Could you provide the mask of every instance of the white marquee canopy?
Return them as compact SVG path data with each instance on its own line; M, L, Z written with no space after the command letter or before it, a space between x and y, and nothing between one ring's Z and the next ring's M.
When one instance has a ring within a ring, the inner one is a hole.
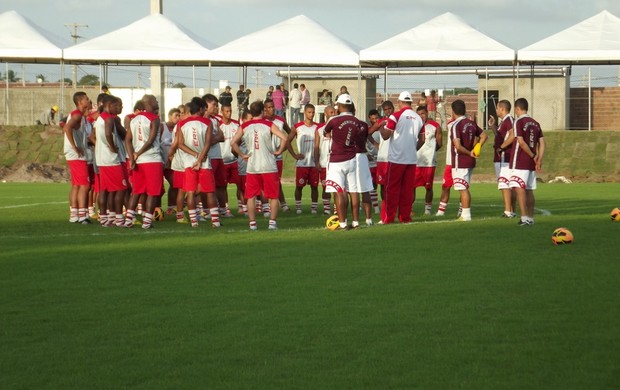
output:
M27 19L14 11L6 11L0 15L0 61L16 62L59 63L62 57L62 48L66 44L48 32L38 27Z

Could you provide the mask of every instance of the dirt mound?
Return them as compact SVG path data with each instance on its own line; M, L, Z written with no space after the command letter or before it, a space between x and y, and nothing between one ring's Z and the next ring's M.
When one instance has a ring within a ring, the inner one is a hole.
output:
M6 168L0 168L0 179L7 182L25 182L29 183L40 182L44 183L49 182L66 182L70 179L69 174L66 168L52 165L45 165L34 163L27 163L16 167Z

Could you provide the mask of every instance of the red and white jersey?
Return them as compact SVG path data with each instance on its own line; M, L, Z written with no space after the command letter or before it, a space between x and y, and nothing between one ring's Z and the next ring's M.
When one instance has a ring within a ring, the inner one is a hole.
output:
M377 156L379 148L378 146L377 146L369 140L367 140L366 145L367 155L369 163L369 168L373 168L377 166ZM374 132L371 137L378 143L380 143L380 133L378 132ZM379 138L376 138L378 134Z
M536 154L539 141L544 136L539 123L527 114L525 114L518 117L515 121L514 125L515 137L519 138L523 138L529 149L532 154ZM515 140L512 150L512 158L510 168L514 169L534 171L536 170L536 166L535 162L526 151L522 150L518 142Z
M388 162L388 153L389 149L390 139L384 140L379 131L373 132L373 137L379 144L379 148L377 152L377 162ZM384 126L388 118L385 117L378 120L379 123L384 123Z
M90 125L86 118L82 113L82 112L76 109L70 113L67 119L68 123L72 117L80 117L80 125L78 129L71 129L75 145L77 148L81 149L84 154L80 157L77 152L73 149L65 132L64 135L64 153L67 161L78 160L87 160L88 147L87 140L88 134L87 133L87 129Z
M476 123L469 119L464 117L456 119L452 127L450 137L452 140L459 139L461 146L470 151L474 148L476 142L476 138L482 134L482 130ZM474 168L476 164L476 159L468 155L457 153L452 147L452 156L453 168Z
M231 119L230 123L226 124L222 122L220 124L220 128L224 135L224 141L221 145L221 151L224 164L231 164L238 160L237 159L232 152L231 141L240 127L239 122Z
M243 123L241 127L243 134L243 139L248 149L249 158L247 162L247 167L246 172L252 174L271 173L278 172L273 145L271 129L273 122L261 118L257 118Z
M184 140L184 144L190 149L198 154L201 153L205 146L207 132L211 123L210 119L198 116L191 116L178 123L179 128L182 133ZM191 168L196 162L196 157L182 151L181 154L184 168ZM210 158L206 157L199 167L202 169L211 169Z
M355 158L358 149L357 144L358 137L367 137L368 133L368 127L366 123L358 119L351 113L342 113L329 119L324 128L324 133L331 133L332 141L330 153L330 162L341 162L348 161Z
M106 112L102 112L94 123L94 129L96 136L95 154L96 160L98 166L113 166L120 165L122 161L118 153L111 150L105 134L105 119L114 119L114 115ZM113 128L113 139L116 140L118 136Z
M446 166L453 166L453 150L452 137L451 137L453 126L459 121L464 118L466 117L462 115L462 117L452 120L447 123L448 131L448 133L446 145Z
M507 140L510 134L514 127L514 121L511 115L507 114L503 119L502 117L499 123L497 131L494 138L494 162L510 162L510 150L508 150L497 154L497 149Z
M172 160L170 168L175 171L180 171L181 173L185 169L183 161L183 156L182 154L184 153L181 149L177 147L177 150L176 150ZM179 122L174 128L172 132L173 140L176 136L176 133L179 129Z
M285 121L282 117L278 116L275 116L271 118L262 118L272 123L282 131L284 132L284 125ZM278 150L281 144L281 140L279 137L273 136L272 138L273 146L274 150ZM276 160L281 160L283 159L283 155L278 155L280 156L276 156Z
M437 129L441 126L436 122L432 120L428 120L424 125L423 129L425 137L425 142L417 152L417 166L422 167L433 167L437 165L437 161L436 157L437 153L436 148L437 144L436 133Z
M322 123L318 125L317 124L317 128L316 132L319 138L319 163L322 168L327 168L329 161L329 157L331 148L331 144L332 140L330 136L325 136L323 129L326 123Z
M388 129L393 130L393 134L390 138L390 143L388 153L388 161L393 163L402 164L417 164L417 155L416 151L418 138L419 133L423 126L423 122L420 116L410 107L406 106L399 111L390 115L385 126Z
M208 152L208 156L210 160L213 159L222 159L222 152L221 148L222 142L217 142L219 143L212 144ZM214 115L209 118L212 124L212 135L215 136L219 133L220 119L221 117L218 115Z
M316 130L318 126L315 122L308 126L304 122L300 122L294 125L297 133L296 140L298 153L305 155L303 160L297 160L296 165L298 167L314 167L315 165L314 153L315 137Z
M153 144L143 153L137 158L136 163L140 164L145 163L151 163L162 162L160 142L160 128L151 129L151 126L154 121L159 118L157 114L150 112L143 111L136 115L130 122L130 129L132 136L132 145L135 152L141 150L148 141L151 135L151 130L156 133Z

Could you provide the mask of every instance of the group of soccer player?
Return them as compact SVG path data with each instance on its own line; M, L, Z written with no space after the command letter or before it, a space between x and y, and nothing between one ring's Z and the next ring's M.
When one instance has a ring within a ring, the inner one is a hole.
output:
M339 94L335 107L327 106L324 112L325 123L314 123L315 108L311 103L304 107L303 120L290 128L284 119L276 115L273 100L254 101L238 121L233 120L231 105L220 105L215 95L207 94L170 111L168 123L159 120L159 105L154 95L145 95L122 124L118 116L122 110L122 99L108 94L98 95L96 110L85 92L76 92L73 97L76 108L70 115L65 126L64 150L71 176L70 221L85 224L98 217L101 226L133 227L138 213L142 213L142 228L151 229L164 192L164 178L169 182L167 214L176 214L177 222L198 226L200 221L207 221L216 228L221 226L221 217L231 217L227 186L233 183L237 188L238 212L248 217L250 230L257 230L256 213L269 218L268 229L277 229L278 209L289 211L282 189L282 154L287 150L296 161L295 190L295 212L301 215L303 187L310 185L311 213L318 214L318 184L322 185L322 213L330 215L332 192L340 229L358 228L360 208L364 211L366 225L373 225L372 213L381 213L380 224L411 222L416 187L424 187L426 191L424 214L431 215L437 152L443 145L441 126L429 116L425 105L413 109L411 93L400 93L397 112L391 101L382 103L383 118L376 109L369 112L367 123L355 117L355 107L349 94ZM538 123L527 115L527 101L519 98L515 103L516 121L510 115L511 103L503 99L498 105L498 124L492 116L488 122L495 135L494 154L498 184L504 199L505 217L514 217L515 199L521 210L520 225L533 224L535 172L540 169L544 152L544 140ZM457 100L451 103L452 117L448 124L446 166L437 216L444 216L452 187L460 193L459 221L471 221L469 186L480 148L488 137L466 114L464 101ZM349 203L352 221L348 224ZM378 189L382 200L379 208ZM95 214L95 198L99 212Z

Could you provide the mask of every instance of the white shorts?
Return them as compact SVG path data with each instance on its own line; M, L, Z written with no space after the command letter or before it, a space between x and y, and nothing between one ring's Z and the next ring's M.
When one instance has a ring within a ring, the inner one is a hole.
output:
M357 186L358 192L363 193L371 191L374 187L372 177L370 170L369 163L366 153L357 153L355 158L356 162L356 176Z
M331 193L352 192L356 193L359 192L357 187L356 168L356 158L351 159L343 162L331 162L328 164L325 184L326 188L326 192Z
M470 186L471 177L472 171L473 173L473 168L452 168L452 173L454 185L454 189L458 191L464 190L468 190Z
M510 178L510 188L522 188L528 190L536 190L536 171L525 170L513 169L512 174Z
M499 190L508 189L510 188L509 182L512 175L512 169L510 169L508 162L495 162L495 171Z

